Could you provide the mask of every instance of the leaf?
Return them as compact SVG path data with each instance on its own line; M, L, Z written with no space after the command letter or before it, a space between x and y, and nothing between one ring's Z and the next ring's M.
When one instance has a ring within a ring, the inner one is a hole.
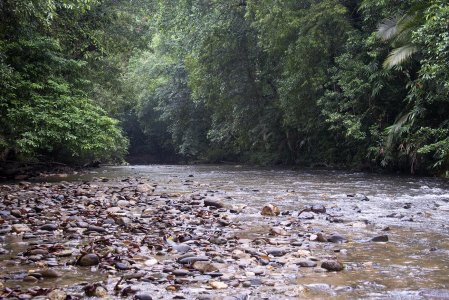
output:
M392 50L383 64L384 68L389 69L390 69L403 63L409 59L411 57L418 51L417 47L411 44L408 44L401 47Z

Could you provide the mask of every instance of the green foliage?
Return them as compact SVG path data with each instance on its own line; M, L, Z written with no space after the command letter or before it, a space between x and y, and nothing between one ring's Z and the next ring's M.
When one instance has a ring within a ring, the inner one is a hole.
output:
M445 174L449 169L449 64L449 5L443 0L370 1L366 0L290 0L280 1L258 0L203 1L181 0L37 0L18 1L0 1L0 113L0 154L3 160L10 153L30 157L44 155L64 160L114 159L123 155L126 143L118 126L122 125L130 140L131 154L165 158L179 158L191 161L238 161L261 164L296 163L337 165L428 173ZM121 124L107 116L121 119Z
M127 142L118 126L118 121L108 117L104 111L93 103L80 88L83 84L82 72L86 62L69 56L60 42L62 38L54 27L54 21L62 10L83 14L96 2L92 1L48 1L7 1L0 7L2 15L10 22L2 23L0 39L0 68L2 72L0 96L0 151L3 159L50 159L77 164L99 159L106 161L121 161L126 151ZM26 24L31 20L37 23Z

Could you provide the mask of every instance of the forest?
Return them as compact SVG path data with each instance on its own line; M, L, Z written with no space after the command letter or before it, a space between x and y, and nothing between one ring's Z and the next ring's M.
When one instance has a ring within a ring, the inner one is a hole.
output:
M58 162L70 165L81 165L95 161L119 163L189 162L235 162L260 165L320 166L449 176L449 3L444 0L68 0L1 0L0 8L0 162Z

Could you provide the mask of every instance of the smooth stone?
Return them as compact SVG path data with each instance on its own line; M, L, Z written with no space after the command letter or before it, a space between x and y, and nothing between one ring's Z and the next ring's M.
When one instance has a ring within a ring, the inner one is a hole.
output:
M268 204L262 208L261 215L268 216L278 216L280 213L280 209L276 206L272 204Z
M312 212L305 212L301 213L298 217L299 219L303 219L308 220L313 219L315 218L315 214Z
M174 270L172 273L173 275L178 276L187 276L191 273L187 270L183 269L176 269L178 270Z
M178 260L179 263L184 264L190 264L199 261L209 261L209 258L204 256L193 256L191 257L186 257L179 259Z
M326 209L324 205L318 204L314 205L311 206L311 211L315 213L326 213Z
M25 277L24 277L23 281L25 282L34 283L38 282L38 278L37 278L33 276L27 276Z
M83 256L79 259L78 264L81 266L91 266L98 265L99 263L99 257L95 254L91 253Z
M102 233L106 232L106 229L102 228L104 227L90 225L90 226L87 227L88 232L89 231L92 231L100 233Z
M28 225L24 224L15 224L11 227L13 232L17 233L21 233L30 232L31 230L31 229Z
M309 268L316 267L317 265L317 263L313 261L309 260L299 260L297 264L301 267Z
M63 276L60 273L52 269L45 269L47 270L38 271L38 273L40 273L43 278L57 278Z
M93 296L100 298L104 298L108 297L108 292L104 287L100 286L96 287L96 288Z
M204 206L211 207L219 208L223 208L224 206L224 204L218 201L207 199L205 199L204 202Z
M332 243L346 243L347 241L347 239L342 236L338 235L332 235L326 240Z
M209 286L210 286L214 289L224 289L228 288L228 285L222 282L216 281L211 281L210 283L209 281Z
M192 267L196 270L197 270L203 273L209 273L216 272L219 270L215 266L207 262L203 261L197 261L193 263Z
M137 300L153 300L153 299L150 295L144 294L137 294L139 295L135 295L134 299Z
M285 255L286 253L287 255L287 251L286 249L278 248L270 248L266 250L267 254L277 257L280 257Z
M340 262L335 260L330 260L322 262L321 267L329 271L341 271L344 269L344 265Z
M65 300L67 298L67 294L63 291L57 289L52 291L47 295L47 298L50 300Z
M41 230L51 231L54 231L58 229L58 226L54 224L46 224L40 227Z
M377 236L371 239L372 242L388 242L389 240L389 239L388 235L380 235L382 236Z
M121 270L126 270L130 269L130 268L129 264L120 262L117 262L115 265L116 269Z

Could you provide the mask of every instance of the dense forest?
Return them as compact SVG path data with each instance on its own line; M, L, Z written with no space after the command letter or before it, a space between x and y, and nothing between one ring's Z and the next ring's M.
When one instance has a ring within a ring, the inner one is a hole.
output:
M337 166L366 169L381 169L414 173L448 175L449 165L449 3L444 0L110 0L1 0L0 6L0 161L54 161L70 164L82 164L97 160L104 162L121 162L127 154L129 161L238 162L269 165L282 164Z

